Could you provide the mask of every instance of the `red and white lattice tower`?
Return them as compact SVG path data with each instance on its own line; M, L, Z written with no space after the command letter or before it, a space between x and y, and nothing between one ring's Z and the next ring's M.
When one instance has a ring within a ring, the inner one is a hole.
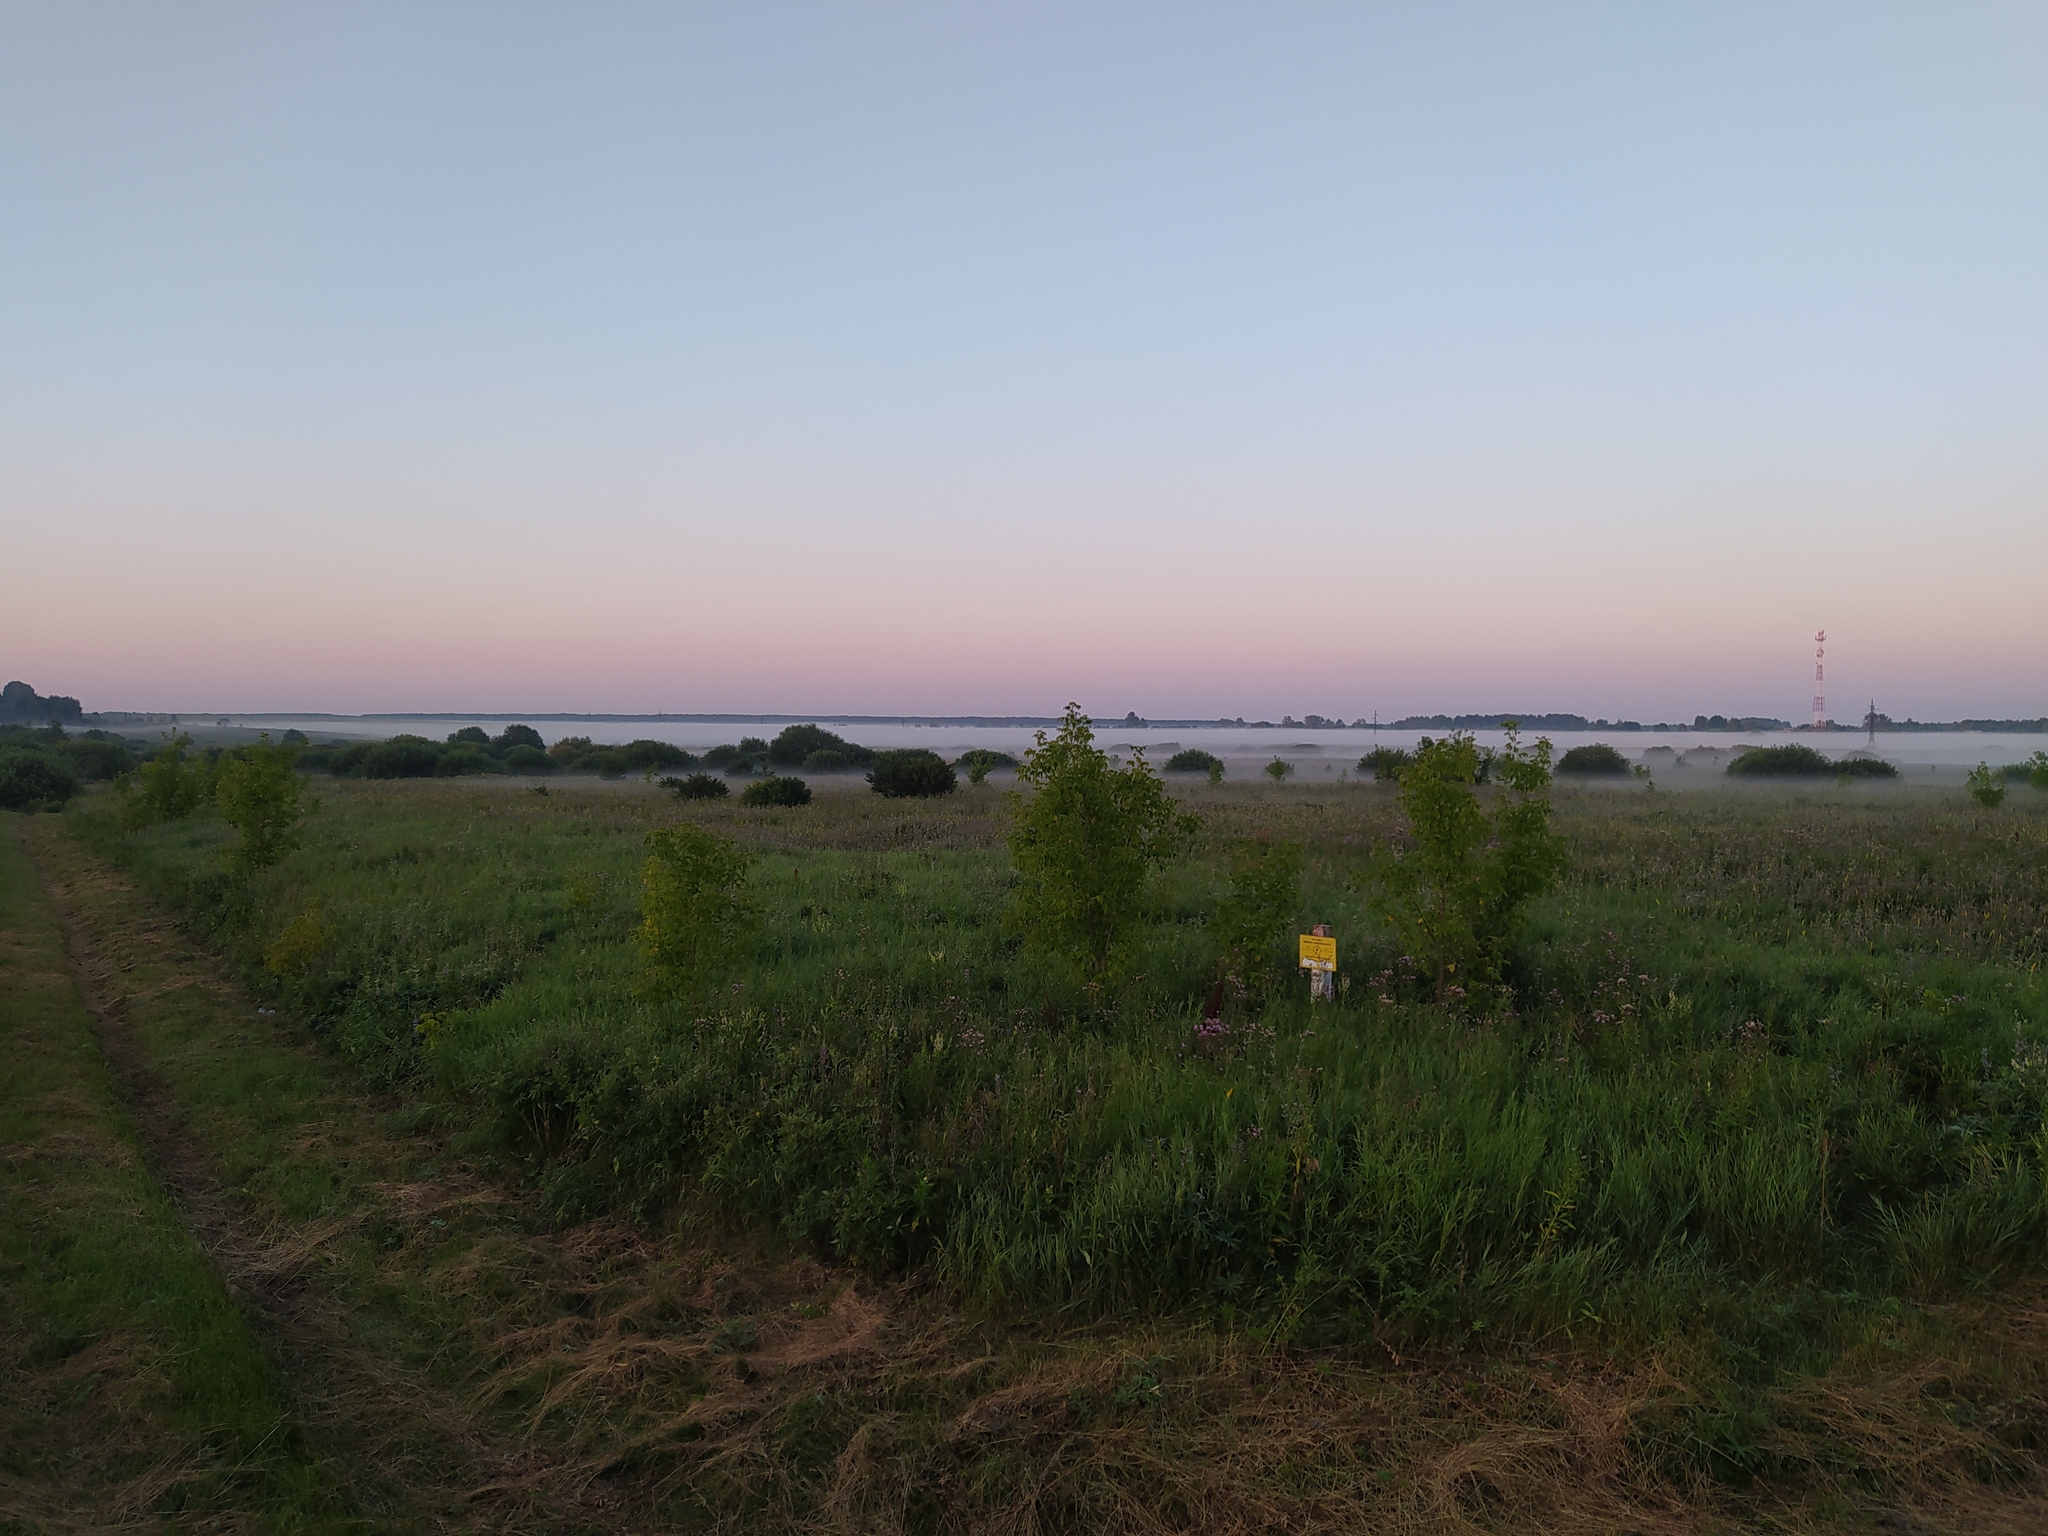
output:
M1822 728L1826 724L1823 661L1826 636L1824 630L1816 633L1816 658L1814 692L1812 703L1812 724L1815 729Z

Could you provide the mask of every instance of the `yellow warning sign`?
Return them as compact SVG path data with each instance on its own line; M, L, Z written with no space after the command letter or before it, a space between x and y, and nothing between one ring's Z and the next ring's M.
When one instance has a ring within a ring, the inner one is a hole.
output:
M1335 972L1337 956L1335 937L1305 934L1299 936L1299 968Z

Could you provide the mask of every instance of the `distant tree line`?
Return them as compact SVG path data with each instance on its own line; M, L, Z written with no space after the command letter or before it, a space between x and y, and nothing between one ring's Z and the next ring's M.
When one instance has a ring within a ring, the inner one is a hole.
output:
M8 682L0 691L0 723L52 723L60 725L79 722L82 718L82 709L78 699L67 696L41 696L30 684L18 680Z

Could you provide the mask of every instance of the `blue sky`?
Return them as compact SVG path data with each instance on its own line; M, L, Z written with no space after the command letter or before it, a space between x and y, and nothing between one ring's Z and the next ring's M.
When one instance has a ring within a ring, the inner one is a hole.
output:
M0 667L107 707L1048 710L1074 695L1105 714L1537 708L1650 718L1711 710L1799 714L1821 625L1842 696L1925 715L2048 712L2048 12L2037 6L187 6L73 4L0 8L0 514L18 558L0 628Z

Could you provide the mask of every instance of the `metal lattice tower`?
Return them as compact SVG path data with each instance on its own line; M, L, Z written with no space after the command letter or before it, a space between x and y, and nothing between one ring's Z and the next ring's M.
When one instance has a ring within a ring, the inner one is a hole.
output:
M1812 727L1818 730L1826 724L1823 661L1826 636L1823 630L1816 633L1816 658L1814 692L1812 703Z

